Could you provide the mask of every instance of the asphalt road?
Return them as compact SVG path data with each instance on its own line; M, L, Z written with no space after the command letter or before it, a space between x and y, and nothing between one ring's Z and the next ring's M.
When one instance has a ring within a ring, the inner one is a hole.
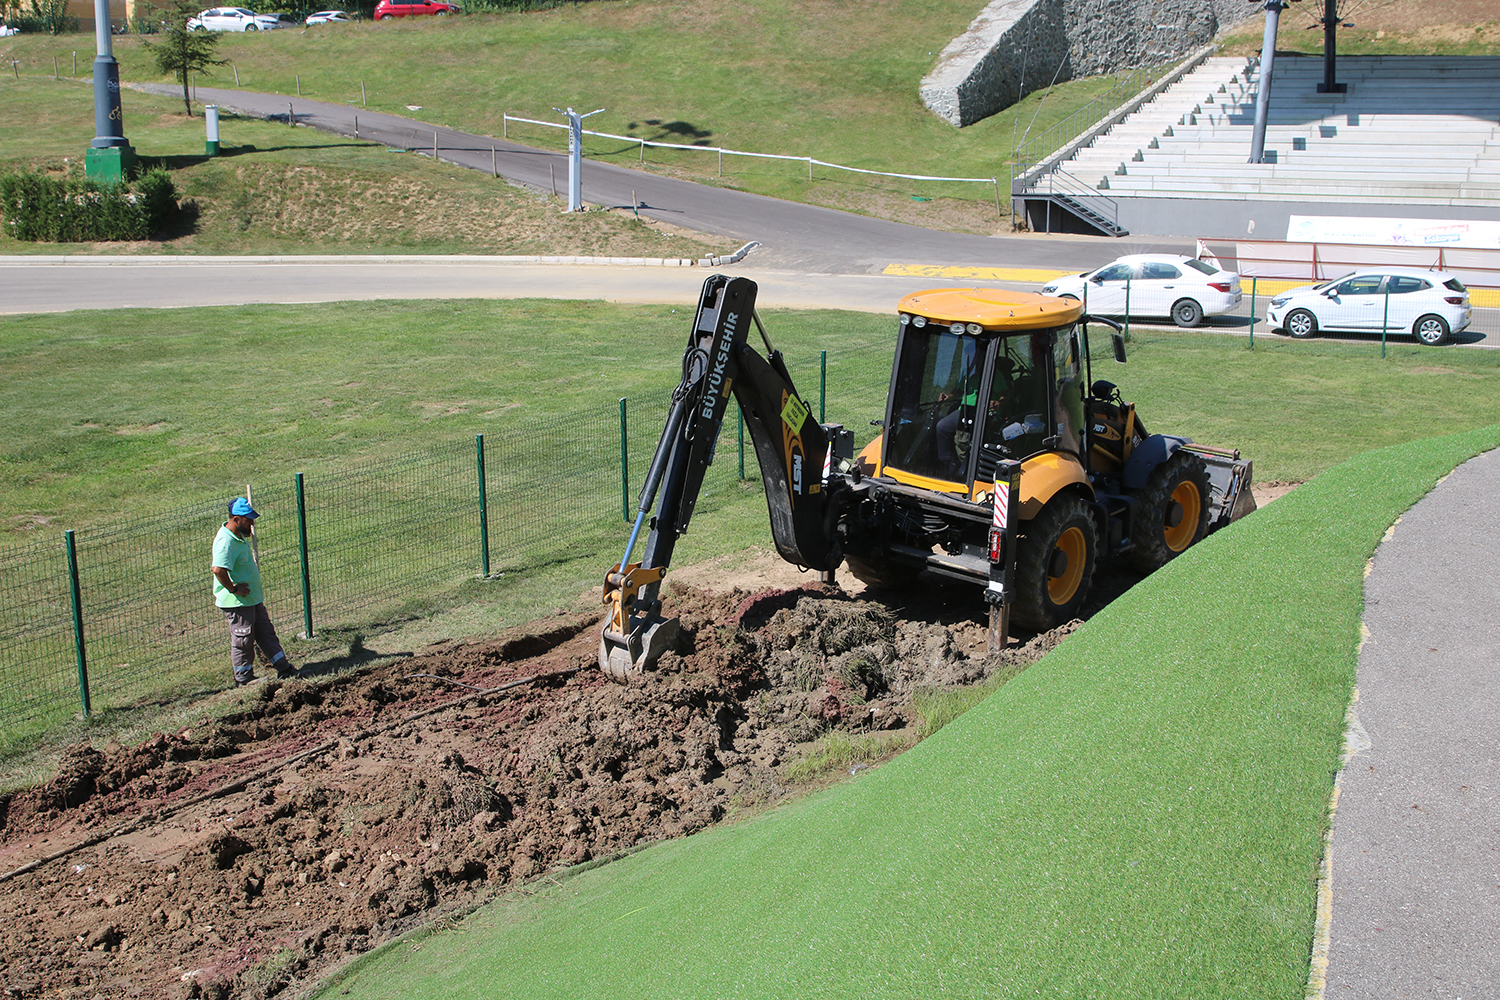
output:
M1370 632L1358 659L1352 733L1361 738L1340 779L1340 793L1332 834L1332 915L1325 998L1471 1000L1500 996L1500 579L1495 570L1500 561L1500 451L1490 451L1459 467L1405 514L1376 552L1366 586L1365 624Z
M942 232L721 188L713 187L585 160L583 168L583 199L586 204L628 208L634 198L642 215L690 229L761 243L752 261L758 266L812 272L873 273L892 263L1080 269L1108 262L1121 254L1152 251L1194 253L1194 242L1161 237L1045 239L1028 236L990 237ZM343 136L358 137L431 156L435 137L440 159L487 173L495 169L507 179L539 191L565 191L568 173L566 154L459 131L418 120L344 105L277 95L197 87L196 100L257 117L286 119L293 113L298 123ZM138 85L141 90L166 94L181 93L166 85Z

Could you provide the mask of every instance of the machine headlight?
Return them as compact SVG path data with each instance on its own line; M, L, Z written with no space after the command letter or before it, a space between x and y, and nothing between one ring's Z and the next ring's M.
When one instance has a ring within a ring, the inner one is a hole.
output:
M913 317L912 321L912 325L917 328L924 328L927 324L927 319L922 316L918 315Z

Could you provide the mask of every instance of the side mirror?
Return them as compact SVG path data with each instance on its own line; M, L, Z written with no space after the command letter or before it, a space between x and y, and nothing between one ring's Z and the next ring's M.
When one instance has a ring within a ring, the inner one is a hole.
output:
M1079 337L1076 331L1070 335L1069 342L1072 364L1077 364L1082 356Z
M1095 284L1102 285L1104 279L1098 276L1088 279Z
M1125 363L1127 359L1124 338L1121 332L1116 331L1111 333L1111 338L1115 360L1119 363Z

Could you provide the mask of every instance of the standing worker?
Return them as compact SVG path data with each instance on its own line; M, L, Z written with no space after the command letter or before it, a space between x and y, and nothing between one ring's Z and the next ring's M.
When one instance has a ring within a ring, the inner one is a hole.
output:
M246 498L240 496L230 503L228 519L214 539L212 559L213 589L216 604L225 613L231 636L231 660L236 686L243 686L256 679L253 670L255 648L257 644L281 678L296 676L298 671L286 657L265 607L259 568L251 548L250 539L257 513Z

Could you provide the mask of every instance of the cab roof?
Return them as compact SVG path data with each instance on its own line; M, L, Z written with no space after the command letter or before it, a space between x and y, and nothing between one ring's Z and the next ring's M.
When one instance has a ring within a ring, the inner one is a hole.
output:
M921 316L940 323L976 323L987 329L1003 331L1034 329L1065 325L1079 319L1083 314L1083 304L1077 301L1032 293L994 289L944 288L911 293L899 301L898 309L901 313Z

